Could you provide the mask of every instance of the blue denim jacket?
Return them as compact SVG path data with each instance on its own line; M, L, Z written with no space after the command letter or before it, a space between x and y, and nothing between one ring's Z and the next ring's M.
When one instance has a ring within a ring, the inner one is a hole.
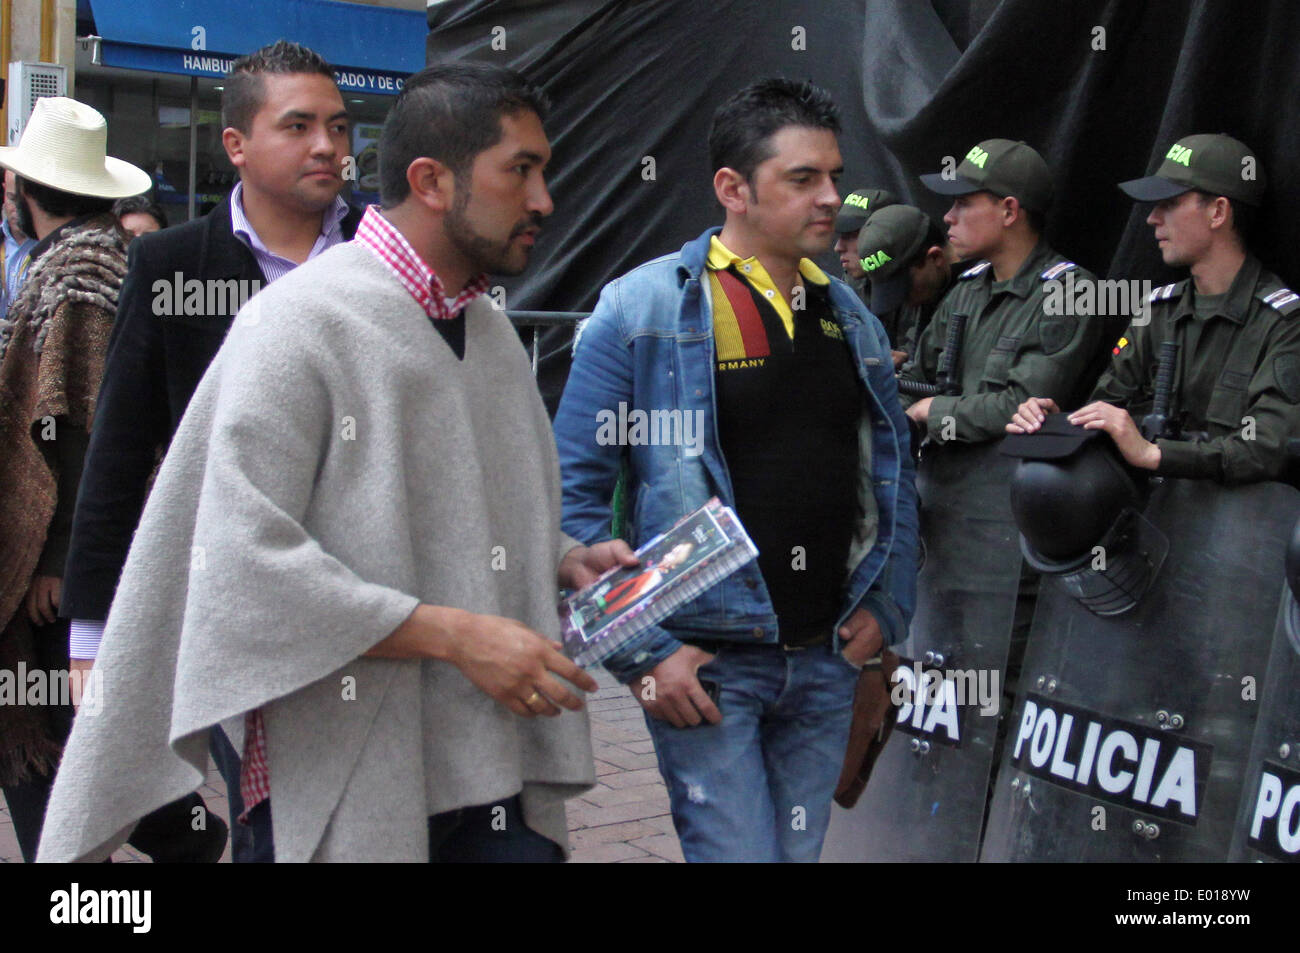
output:
M609 538L613 491L625 453L630 463L628 541L636 548L715 496L734 506L732 483L718 443L714 381L715 357L709 282L704 270L713 228L677 253L651 261L607 285L577 341L573 364L554 424L562 471L564 531L587 545ZM841 327L866 391L860 436L859 519L853 535L849 575L838 626L861 606L878 620L887 646L904 640L915 605L918 520L914 470L909 449L909 429L898 398L887 334L847 285L832 278L830 296L834 317ZM753 561L608 658L604 664L620 681L629 682L675 652L685 638L777 643L777 620L757 563ZM702 437L692 444L619 446L599 437L601 420L618 413L621 404L631 411L680 411L704 422Z

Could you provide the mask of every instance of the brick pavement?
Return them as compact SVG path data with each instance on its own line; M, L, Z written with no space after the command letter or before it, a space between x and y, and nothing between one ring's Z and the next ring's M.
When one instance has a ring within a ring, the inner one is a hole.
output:
M567 804L573 862L681 862L683 858L669 813L668 799L640 706L625 686L620 685L601 669L594 673L601 688L588 699L597 778L597 787Z
M601 669L594 672L601 689L588 697L598 785L582 797L570 801L567 807L573 861L588 863L615 862L636 863L679 862L683 859L669 813L667 793L657 768L653 747L636 699ZM21 857L7 807L0 797L0 863L21 863ZM200 791L211 810L224 818L228 810L224 783L213 767ZM125 846L112 857L116 862L148 862L148 858ZM229 862L229 846L221 861Z

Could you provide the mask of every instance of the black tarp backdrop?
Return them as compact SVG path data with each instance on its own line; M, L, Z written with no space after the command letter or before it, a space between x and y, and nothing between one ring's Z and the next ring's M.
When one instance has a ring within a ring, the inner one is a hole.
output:
M823 0L808 2L648 0L452 0L429 9L428 60L479 59L515 67L544 86L556 104L547 125L555 153L549 178L557 209L540 238L527 276L505 283L510 308L588 311L605 283L647 259L670 252L722 218L712 193L706 142L712 110L736 89L771 74L810 79L832 92L843 116L844 187L886 186L939 217L948 207L915 179L987 137L1024 139L1042 152L1056 176L1057 199L1048 221L1051 244L1099 274L1167 281L1179 276L1160 262L1145 216L1114 184L1152 171L1173 139L1194 132L1225 132L1255 148L1270 179L1270 194L1254 244L1266 265L1293 283L1300 280L1300 4L1291 0ZM553 411L567 373L567 331L556 330L544 340L541 386Z

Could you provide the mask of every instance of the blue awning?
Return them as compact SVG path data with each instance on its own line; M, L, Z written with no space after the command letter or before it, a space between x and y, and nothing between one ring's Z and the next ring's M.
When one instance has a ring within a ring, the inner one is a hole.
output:
M232 3L227 0L90 0L97 34L101 37L101 61L105 66L212 77L224 76L237 57L282 38L303 44L321 54L333 65L341 91L396 95L405 77L425 66L426 12L386 8L327 0L260 0L256 3Z

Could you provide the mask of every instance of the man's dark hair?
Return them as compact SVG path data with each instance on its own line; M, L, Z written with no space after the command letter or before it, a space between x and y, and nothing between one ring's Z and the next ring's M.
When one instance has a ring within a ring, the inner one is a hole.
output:
M544 120L550 104L544 93L514 70L483 63L459 62L432 65L409 77L387 116L378 145L381 204L388 209L406 200L410 190L406 171L417 158L433 158L446 166L456 175L458 189L476 156L501 140L501 116L531 111Z
M264 104L265 98L264 74L320 74L334 81L334 72L326 60L314 51L299 44L282 39L236 60L225 78L222 96L222 116L223 128L234 128L245 134L250 133L254 117Z
M770 138L780 130L790 126L829 130L837 135L841 129L838 111L827 92L811 83L770 77L737 92L719 107L714 115L709 137L710 164L714 171L726 167L734 169L750 182L758 165L774 154Z
M77 194L61 190L15 175L15 187L18 197L27 196L47 215L56 218L74 218L111 211L113 204L112 199Z
M927 217L928 223L925 236L919 249L908 263L906 267L918 267L924 262L929 249L936 246L942 247L948 243L945 231L931 218Z
M125 216L131 214L145 214L154 218L161 229L168 226L166 215L161 206L147 195L140 195L127 198L120 199L113 203L112 210L114 215L120 220Z
M1232 223L1234 231L1243 249L1249 248L1259 215L1258 209L1236 199L1224 196L1228 200L1232 214ZM1199 190L1193 190L1197 195L1199 204L1202 208L1220 196Z

